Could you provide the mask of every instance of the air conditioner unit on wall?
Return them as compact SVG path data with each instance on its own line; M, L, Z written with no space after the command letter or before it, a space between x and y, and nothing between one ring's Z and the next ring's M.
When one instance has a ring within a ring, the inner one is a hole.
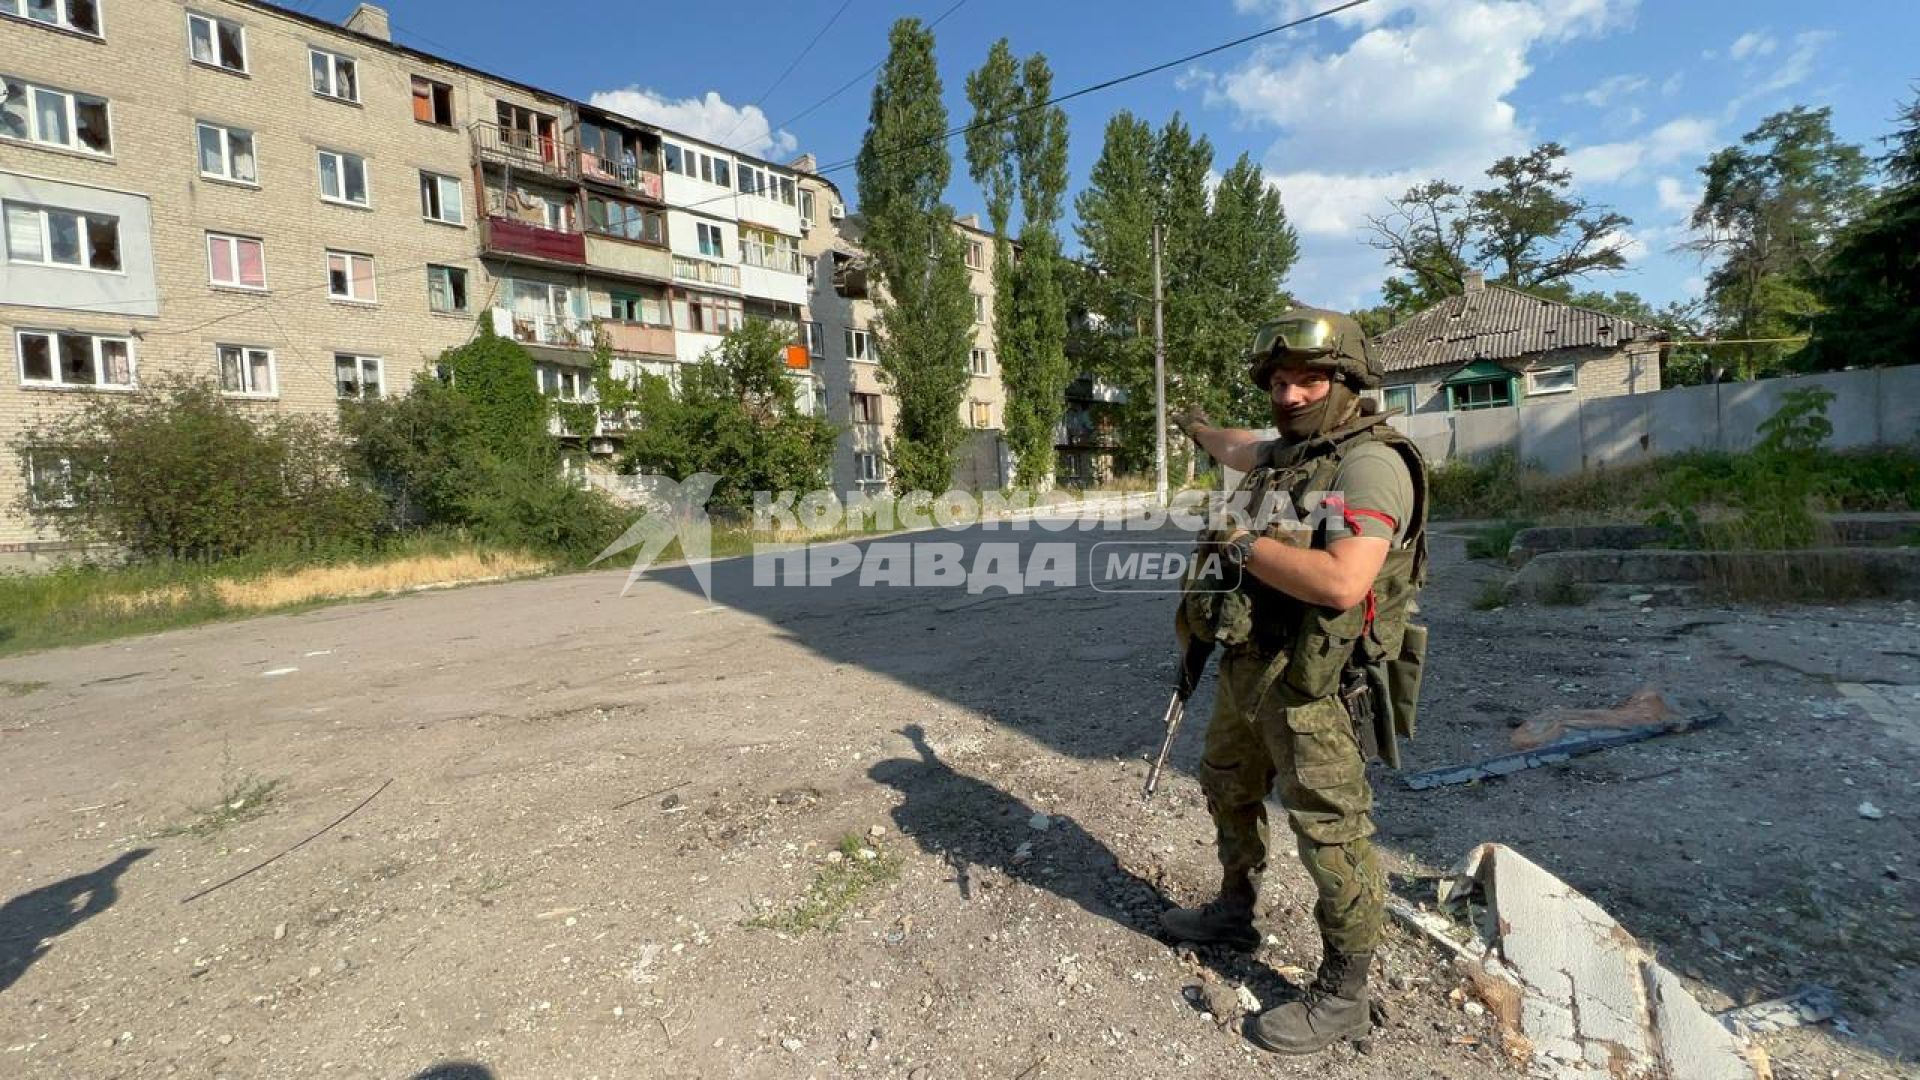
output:
M829 216L831 220L843 220L845 217L845 210L843 205L839 204L835 204L830 207Z

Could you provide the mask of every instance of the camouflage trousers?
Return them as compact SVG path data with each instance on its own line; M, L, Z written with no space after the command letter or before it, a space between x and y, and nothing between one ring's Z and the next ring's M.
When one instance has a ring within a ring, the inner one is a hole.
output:
M1213 713L1206 728L1200 779L1216 829L1219 857L1227 874L1258 875L1265 867L1269 848L1265 798L1275 784L1297 841L1298 853L1319 894L1314 916L1324 938L1342 952L1372 952L1382 935L1384 882L1372 844L1371 795L1363 759L1344 704L1337 698L1301 700L1274 677L1281 665L1257 650L1241 647L1227 650L1221 661Z

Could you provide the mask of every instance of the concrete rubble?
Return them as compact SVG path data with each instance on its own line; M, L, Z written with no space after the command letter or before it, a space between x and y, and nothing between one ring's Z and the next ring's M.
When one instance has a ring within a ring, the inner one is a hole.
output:
M1527 1064L1530 1076L1552 1080L1768 1080L1765 1056L1732 1032L1688 993L1683 983L1601 907L1508 846L1485 843L1473 849L1442 889L1442 903L1464 903L1476 933L1467 942L1449 941L1479 994L1502 1023L1506 1052Z

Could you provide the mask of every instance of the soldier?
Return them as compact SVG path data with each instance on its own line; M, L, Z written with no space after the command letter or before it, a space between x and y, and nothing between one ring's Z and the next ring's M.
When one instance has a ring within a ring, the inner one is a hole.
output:
M1248 475L1240 490L1260 502L1287 497L1300 514L1294 526L1215 534L1236 587L1211 594L1191 589L1180 610L1181 634L1209 635L1223 651L1199 776L1215 826L1223 877L1218 897L1199 908L1168 910L1161 921L1176 940L1256 949L1262 938L1255 925L1256 884L1268 858L1265 797L1277 779L1301 860L1319 892L1315 914L1324 950L1318 974L1302 999L1267 1010L1248 1027L1251 1039L1271 1052L1305 1054L1370 1029L1368 974L1383 928L1383 877L1372 845L1371 796L1361 744L1345 701L1358 663L1390 661L1425 633L1406 633L1412 597L1424 575L1425 472L1419 453L1359 391L1378 386L1382 371L1357 323L1346 314L1295 308L1258 330L1249 359L1251 379L1268 394L1279 439L1267 440L1249 430L1215 427L1195 408L1174 418L1179 427L1215 459Z

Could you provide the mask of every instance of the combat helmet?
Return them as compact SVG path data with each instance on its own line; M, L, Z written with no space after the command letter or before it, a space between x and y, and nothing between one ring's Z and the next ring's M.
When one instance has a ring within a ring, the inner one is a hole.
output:
M1250 379L1261 389L1267 389L1274 370L1285 364L1326 369L1357 390L1378 388L1385 372L1382 364L1373 356L1361 327L1350 315L1315 308L1292 308L1258 327L1248 358Z

